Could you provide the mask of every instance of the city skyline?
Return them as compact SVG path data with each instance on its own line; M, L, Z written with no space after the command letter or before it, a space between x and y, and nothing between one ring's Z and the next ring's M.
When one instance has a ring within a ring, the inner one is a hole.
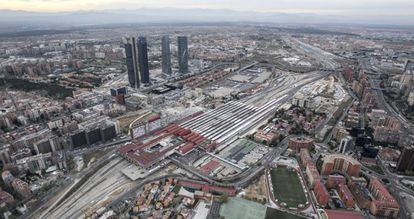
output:
M0 218L75 218L252 219L290 218L339 219L389 218L408 219L414 215L414 64L414 2L406 0L347 0L262 0L258 1L236 0L7 0L0 1Z

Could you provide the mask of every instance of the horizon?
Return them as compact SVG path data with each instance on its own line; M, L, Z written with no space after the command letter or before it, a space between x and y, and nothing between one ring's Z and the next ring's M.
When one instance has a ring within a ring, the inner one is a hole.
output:
M2 173L0 192L0 215L10 218L132 218L263 219L283 218L296 219L310 218L319 219L410 218L414 212L414 69L414 0L249 0L0 0L0 168Z
M93 1L77 0L6 0L0 0L1 4L0 9L19 10L42 12L54 12L86 10L101 10L131 8L131 9L146 8L180 8L193 9L197 8L208 9L228 9L240 11L273 12L300 13L337 14L353 12L359 11L365 14L370 11L376 15L382 14L386 15L395 15L400 14L411 15L414 7L414 2L407 0L396 0L391 2L387 0L353 0L345 1L333 0L329 1L323 0L292 0L288 1L284 0L262 0L259 2L253 2L245 0L223 0L219 1L215 0L211 1L203 0L155 0L148 2L140 0L136 1L128 0L97 0Z
M4 12L0 14L0 27L17 27L23 25L37 26L64 25L61 27L69 26L95 25L137 23L166 23L189 22L193 23L214 22L250 22L284 24L328 24L373 25L383 25L414 26L414 14L409 16L402 15L388 16L377 15L363 16L346 16L339 14L320 14L313 12L269 12L243 9L221 8L192 8L166 7L159 7L157 8L144 6L140 8L121 8L103 9L99 8L91 9L86 8L73 11L60 11L48 12L30 11L22 9L0 9ZM77 13L84 13L81 17L76 16ZM185 10L185 14L180 12ZM123 14L118 12L127 12Z

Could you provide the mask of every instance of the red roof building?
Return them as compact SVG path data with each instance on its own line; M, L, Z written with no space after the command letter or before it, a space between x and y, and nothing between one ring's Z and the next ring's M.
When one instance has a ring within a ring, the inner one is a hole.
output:
M192 150L194 149L194 144L190 142L191 143L186 143L186 144L178 149L178 151L182 154L186 154Z
M189 181L180 180L179 182L178 180L178 185L185 187L202 190L204 192L209 192L207 193L215 192L228 195L233 196L236 194L236 189L233 187L216 186L200 183Z
M14 200L14 199L12 195L5 191L1 190L1 187L0 189L0 206L4 206L5 204L9 204L15 201Z
M326 188L320 180L319 180L315 182L314 189L314 193L317 200L320 206L325 206L328 204L329 198L330 197L328 192Z
M306 174L309 180L310 187L313 188L315 182L320 180L321 178L316 166L312 161L310 164L309 162L307 166L306 167Z
M32 197L32 193L29 184L17 178L14 178L14 179L11 184L14 190L21 196L26 199L28 199Z
M341 183L338 186L338 192L341 199L344 203L347 208L354 208L355 206L355 201L349 189L345 184Z
M378 216L384 217L397 218L398 216L400 206L393 196L391 195L385 187L378 179L374 178L372 178L369 183L368 188L371 193L374 197L375 199L372 200L370 207L370 211L373 215Z
M271 131L267 131L262 129L258 129L254 136L255 140L258 141L262 142L264 141L269 142L277 135Z
M300 136L302 137L294 137L289 139L289 143L288 144L289 148L297 152L301 151L300 150L300 149L305 148L309 150L311 150L312 149L314 144L314 140L311 138Z
M346 180L344 176L340 175L329 175L327 179L327 187L328 189L337 188L339 184L346 184Z
M361 166L360 162L350 156L342 154L329 154L324 157L324 159L322 169L322 174L324 175L328 175L335 171L338 171L348 175L349 177L354 176L358 177L360 173L361 167Z
M200 171L206 174L208 174L219 166L221 164L218 161L214 160L210 160L207 164L203 165L200 169Z
M312 162L311 155L310 157L309 150L305 148L300 150L300 155L301 161L304 167L305 165L305 168L308 164L308 163Z
M326 209L325 211L328 217L328 219L364 219L364 218L360 213L353 211L336 210L332 210Z
M343 73L342 73L344 77L347 82L352 82L353 78L354 71L353 70L353 69L347 66L346 66L343 71Z

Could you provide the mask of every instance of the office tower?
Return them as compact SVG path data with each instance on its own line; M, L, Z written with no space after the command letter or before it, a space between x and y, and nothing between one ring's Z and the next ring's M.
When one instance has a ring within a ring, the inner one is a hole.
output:
M141 83L145 84L149 84L150 82L149 72L148 61L148 55L147 42L145 37L139 37L138 40L137 44L138 48L138 57L139 69L140 73Z
M169 74L170 76L172 72L171 67L171 59L170 44L170 40L168 36L163 36L162 39L162 72L165 74Z
M186 36L180 36L177 38L178 50L178 56L179 68L179 72L184 74L188 72L188 41Z
M137 60L138 60L137 53L136 42L135 37L128 37L126 38L125 47L126 61L128 77L130 87L135 88L139 88L140 86Z

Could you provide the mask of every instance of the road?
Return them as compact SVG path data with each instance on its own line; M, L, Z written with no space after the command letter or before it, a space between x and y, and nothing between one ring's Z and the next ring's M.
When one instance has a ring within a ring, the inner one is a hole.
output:
M75 156L78 156L88 152L97 150L102 149L109 149L114 148L124 143L132 141L130 140L132 139L128 136L123 135L113 140L116 140L114 141L113 141L101 144L95 145L77 150L71 151L71 154Z
M133 182L126 178L120 171L132 164L127 161L117 157L109 161L103 157L101 161L108 163L88 177L85 182L68 197L63 200L58 202L43 214L44 218L76 218L94 211L108 203L116 203L126 197L131 195L131 191L135 191L150 180L158 179L150 176L147 180L139 182ZM290 100L297 91L306 85L329 75L332 72L320 71L305 74L289 76L282 81L272 80L267 88L259 93L241 100L250 103L259 104L263 104L279 98L281 100L272 106L272 110L266 111L256 117L247 125L232 135L223 143L225 144L234 140L244 135L268 119L274 112L279 107ZM185 164L175 159L171 159L174 163L200 178L212 184L220 185L233 186L237 188L242 188L246 186L261 173L263 172L266 167L272 163L274 159L286 151L289 137L286 137L274 148L260 160L259 165L253 167L243 172L225 183L210 176L206 176L200 173L193 167ZM335 68L335 64L328 55L316 50L311 52L320 54L328 68ZM130 141L128 139L124 139L115 142L110 145L105 145L105 147L111 147L122 142ZM86 175L79 175L80 179ZM220 65L212 67L215 68Z
M252 122L241 130L236 132L218 145L218 148L223 148L228 146L232 142L245 135L267 120L280 106L291 100L295 93L301 89L304 86L313 82L321 79L332 73L330 72L320 72L314 72L307 74L297 75L293 76L296 77L288 83L279 84L277 83L271 84L274 86L269 86L263 91L255 95L249 96L239 101L248 103L257 103L257 100L263 101L263 100L267 102L265 97L270 94L273 100L280 98L276 105L274 105L272 110L262 114ZM289 138L285 138L280 144L265 156L261 161L261 166L251 168L232 178L226 179L227 185L232 185L238 188L246 186L248 182L255 177L267 167L273 160L287 149L286 143ZM222 180L216 178L199 172L198 170L193 167L186 164L178 159L171 159L175 164L210 183L222 184Z
M387 186L389 191L397 201L399 204L400 202L400 207L399 218L403 219L407 219L411 218L407 216L408 211L400 195L401 192L404 192L412 196L414 195L414 191L403 186L399 181L398 177L394 174L390 172L389 171L386 167L382 166L381 161L380 162L380 166L384 172L385 174L386 175L382 175L377 173L362 165L361 169L364 174L370 177L374 177L379 179L382 180L386 179L389 183Z
M265 170L265 168L269 166L273 161L277 157L286 151L287 147L287 142L291 136L286 137L274 148L259 161L257 162L261 165L257 165L249 169L234 177L229 178L225 179L225 182L221 179L216 178L206 174L200 173L197 169L190 165L186 164L186 163L174 158L170 158L173 163L205 181L215 185L229 186L233 186L238 189L246 187L250 182L258 176L258 174Z
M374 177L379 179L388 181L389 183L387 186L389 191L397 200L400 204L401 207L400 210L399 218L409 218L407 215L407 209L400 195L402 191L410 195L414 196L414 191L402 185L399 180L404 179L414 180L414 177L404 176L400 176L390 171L389 170L384 162L379 158L377 163L378 163L384 173L384 175L379 174L371 170L362 164L361 168L363 173L369 177ZM405 118L400 114L393 109L387 102L384 97L382 90L380 87L380 81L376 78L377 74L370 74L371 70L366 60L360 59L360 64L362 68L367 74L368 79L370 83L373 88L373 93L376 97L377 102L379 108L383 109L389 115L394 116L400 120L405 127L409 129L413 130L412 124ZM361 117L365 116L364 106L362 104L362 114L359 116ZM332 152L328 147L324 147L327 151ZM362 121L360 125L365 127L364 121ZM353 92L348 92L351 94Z
M337 56L312 45L305 43L297 39L292 38L292 40L288 39L285 39L285 42L298 50L300 50L316 59L327 69L333 70L338 68L341 66L333 59L339 59L341 58Z
M367 73L367 77L373 89L373 93L376 97L377 103L379 108L380 108L387 112L387 114L395 117L398 118L403 125L407 131L412 132L414 129L414 125L409 121L400 113L395 110L385 99L383 92L380 86L380 84L381 80L376 78L375 75L368 73L372 71L371 70L370 66L368 65L368 61L364 59L359 60L359 61L365 73L366 71Z

